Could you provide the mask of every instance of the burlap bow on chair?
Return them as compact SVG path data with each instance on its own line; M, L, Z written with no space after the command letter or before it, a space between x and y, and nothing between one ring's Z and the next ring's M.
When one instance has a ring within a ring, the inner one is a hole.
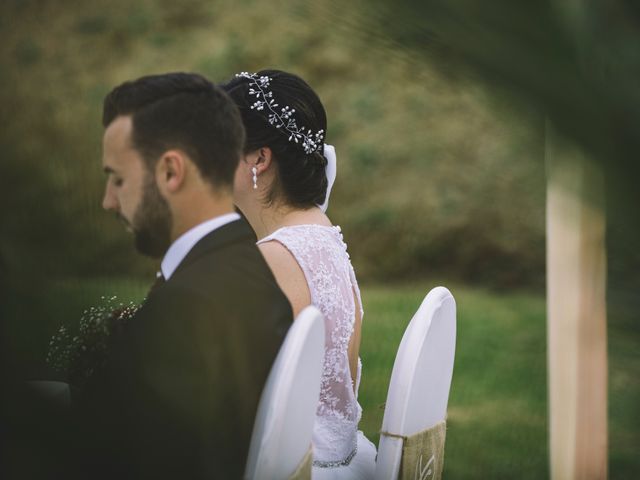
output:
M397 435L390 432L381 432L381 435L403 439L403 447L401 465L398 480L441 480L443 467L444 455L444 449L446 433L446 422L444 420L432 427L410 436Z

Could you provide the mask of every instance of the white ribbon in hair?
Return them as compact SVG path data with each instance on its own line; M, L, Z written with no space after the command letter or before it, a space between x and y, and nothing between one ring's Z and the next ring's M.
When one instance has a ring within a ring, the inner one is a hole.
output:
M327 187L325 199L323 204L317 206L325 213L328 207L331 190L336 178L337 170L337 166L335 149L332 145L324 144L324 149L323 154L327 160L327 164L325 168L326 175L327 179Z

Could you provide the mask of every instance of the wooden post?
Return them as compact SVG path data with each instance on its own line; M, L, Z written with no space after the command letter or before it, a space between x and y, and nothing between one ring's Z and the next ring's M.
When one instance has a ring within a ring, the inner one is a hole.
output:
M547 204L547 272L548 362L550 439L550 471L552 480L607 479L607 352L605 288L606 274L604 184L602 172L585 157L581 151L547 127L546 156L548 175Z

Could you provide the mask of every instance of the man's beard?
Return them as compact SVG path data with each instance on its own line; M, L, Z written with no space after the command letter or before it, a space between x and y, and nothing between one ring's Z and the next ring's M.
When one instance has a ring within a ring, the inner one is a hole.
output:
M155 258L160 258L165 254L171 243L170 238L172 223L172 216L167 202L162 196L159 191L152 175L148 175L145 181L142 200L134 214L131 226L133 230L135 246L139 253Z

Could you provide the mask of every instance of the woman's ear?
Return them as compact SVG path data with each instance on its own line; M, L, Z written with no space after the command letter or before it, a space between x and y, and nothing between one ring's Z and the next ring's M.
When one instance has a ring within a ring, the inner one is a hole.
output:
M249 153L245 158L248 163L250 168L256 167L257 171L257 175L262 174L270 168L272 164L272 150L268 147L262 147Z
M178 150L169 150L162 155L156 166L156 179L160 190L164 193L175 193L182 187L185 181L187 166L187 160L184 153Z

